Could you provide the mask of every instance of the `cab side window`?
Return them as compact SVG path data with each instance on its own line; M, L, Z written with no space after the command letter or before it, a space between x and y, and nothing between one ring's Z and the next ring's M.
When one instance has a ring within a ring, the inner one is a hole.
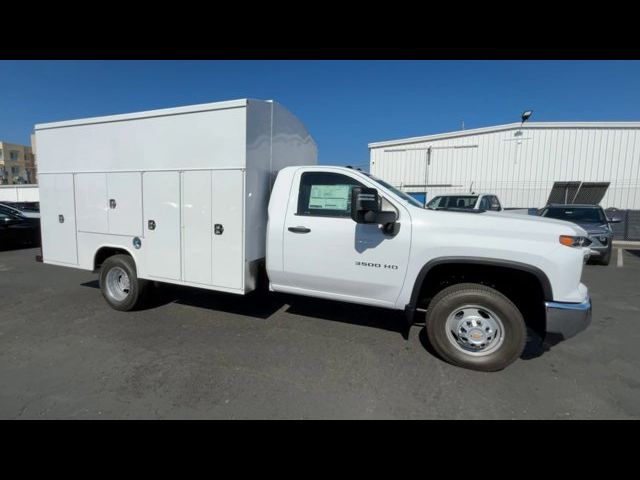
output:
M302 174L299 191L297 215L335 217L350 217L351 203L351 191L354 186L365 186L356 180L348 176L342 174L326 172L306 172Z
M503 209L502 208L497 197L496 196L492 196L490 197L491 201L490 209L494 211L500 211Z
M441 204L443 203L442 201L443 197L438 196L433 199L427 204L427 207L432 209L436 209L442 206Z

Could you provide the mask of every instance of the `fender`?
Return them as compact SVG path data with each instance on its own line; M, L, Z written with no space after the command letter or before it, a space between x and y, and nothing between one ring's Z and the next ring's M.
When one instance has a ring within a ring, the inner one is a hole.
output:
M553 301L553 294L551 284L546 274L540 269L534 266L527 264L503 259L499 259L480 257L465 257L453 256L451 257L442 257L431 260L424 265L420 271L415 281L411 296L410 303L405 306L405 313L407 316L407 321L411 324L413 320L413 316L415 312L421 287L424 280L431 269L438 265L445 264L468 264L494 266L509 268L522 271L533 274L541 284L545 301Z
M136 257L130 249L121 245L109 244L102 244L96 250L93 256L93 263L92 267L94 272L96 271L96 262L99 252L104 249L110 249L124 251L130 255L133 259L137 267Z

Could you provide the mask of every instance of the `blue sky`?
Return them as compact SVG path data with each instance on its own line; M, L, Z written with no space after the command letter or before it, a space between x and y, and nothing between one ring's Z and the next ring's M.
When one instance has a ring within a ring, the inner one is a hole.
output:
M0 61L0 140L27 144L35 123L169 107L246 97L277 100L302 119L318 144L321 164L368 164L368 142L457 130L463 120L467 129L516 121L524 109L534 109L534 121L591 121L640 120L640 61L351 61Z

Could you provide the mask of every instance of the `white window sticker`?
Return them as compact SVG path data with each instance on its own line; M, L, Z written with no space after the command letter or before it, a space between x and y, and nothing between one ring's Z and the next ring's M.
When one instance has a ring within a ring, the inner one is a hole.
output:
M336 210L346 211L348 208L348 202L351 185L312 185L311 188L309 203L309 209Z

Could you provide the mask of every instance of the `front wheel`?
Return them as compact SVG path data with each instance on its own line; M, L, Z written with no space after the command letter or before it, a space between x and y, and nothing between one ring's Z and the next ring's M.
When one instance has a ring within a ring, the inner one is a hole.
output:
M134 261L132 257L123 254L119 254L110 257L104 262L101 268L99 282L101 291L103 296L112 308L121 311L128 311L133 309L138 306L143 297L143 293L146 289L147 281L138 279Z
M480 284L464 283L451 286L438 293L430 302L426 315L426 329L429 340L436 351L443 359L457 366L482 371L493 371L502 370L520 357L525 347L527 332L523 316L517 307L505 296L496 290Z
M607 252L602 258L598 260L598 264L606 266L608 266L610 263L611 258L612 254L612 247L610 247L607 251Z

